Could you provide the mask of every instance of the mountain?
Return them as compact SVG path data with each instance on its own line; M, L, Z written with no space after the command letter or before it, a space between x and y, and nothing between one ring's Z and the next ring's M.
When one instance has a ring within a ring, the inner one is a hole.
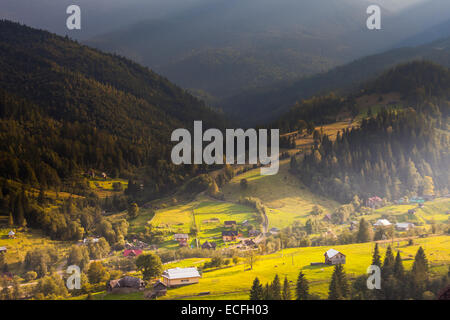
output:
M155 193L166 190L187 175L183 168L172 165L170 161L171 133L176 127L191 128L194 120L202 119L205 126L224 127L224 122L221 116L185 91L150 70L124 58L104 53L51 33L31 28L7 21L0 21L0 148L0 177L6 178L37 186L64 188L66 183L77 177L83 171L90 169L105 171L112 176L135 177L137 168L145 168L145 174L139 178L147 181Z
M139 62L152 68L186 88L206 91L216 97L221 98L240 92L244 88L251 88L272 83L279 80L289 80L327 70L334 66L365 54L379 48L380 43L391 37L391 33L379 34L369 32L366 27L366 12L369 2L358 0L324 0L320 1L276 0L216 0L202 2L178 13L158 19L148 19L140 22L94 38L86 43L110 52L116 52L132 58ZM383 11L386 18L390 15L388 11Z
M327 72L310 77L306 77L297 81L264 87L248 91L227 99L223 103L223 110L239 119L245 119L244 125L252 125L272 121L285 112L297 102L315 95L319 95L331 91L349 92L361 86L361 84L380 75L389 68L402 63L415 60L429 60L444 66L450 66L450 38L446 38L428 44L415 47L406 47L394 49L383 53L369 56L356 60L350 63L333 69Z

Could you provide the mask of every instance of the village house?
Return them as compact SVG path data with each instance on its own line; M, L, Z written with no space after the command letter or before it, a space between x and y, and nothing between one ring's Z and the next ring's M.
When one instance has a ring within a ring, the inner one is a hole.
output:
M247 239L245 240L244 240L243 244L247 247L255 247L258 245L251 239Z
M332 265L341 264L345 264L346 262L346 256L338 251L334 249L330 249L324 254L325 258L325 264Z
M0 254L5 254L7 252L7 248L3 246L1 247L0 248Z
M126 257L136 257L142 254L143 252L142 250L138 249L127 249L129 250L124 250L123 256Z
M162 275L162 283L168 287L171 287L185 285L198 283L201 277L196 267L191 267L189 268L176 268L165 270Z
M206 241L202 244L201 248L204 249L211 250L215 250L216 248L216 243L207 241Z
M145 298L150 299L155 299L158 297L160 297L166 295L167 291L167 287L163 282L159 281L157 281L153 286L152 290L145 293L144 296Z
M223 231L222 234L222 238L224 242L236 241L235 240L237 239L238 233L237 231Z
M224 223L224 227L227 228L231 228L237 224L236 221L225 221Z
M395 226L398 231L407 231L414 228L416 226L412 223L396 223L396 225Z
M13 239L15 238L15 232L11 230L10 230L8 234L8 238Z
M409 211L408 209L408 214L410 214L414 215L416 213L416 209L410 209Z
M375 209L382 207L384 203L382 199L380 197L376 196L368 198L366 202L366 206L370 208Z
M189 238L188 234L175 234L174 236L174 240L178 242L180 247L184 247L188 245L188 242Z
M333 221L332 220L331 214L326 214L323 219L323 221L329 222Z
M386 227L391 225L391 223L386 219L380 219L373 225L376 227Z
M247 220L245 220L240 224L244 227L248 227L249 225L249 221Z
M129 276L126 276L122 278L117 280L112 280L107 283L107 290L108 292L117 293L129 293L143 290L145 287L145 282L141 279Z

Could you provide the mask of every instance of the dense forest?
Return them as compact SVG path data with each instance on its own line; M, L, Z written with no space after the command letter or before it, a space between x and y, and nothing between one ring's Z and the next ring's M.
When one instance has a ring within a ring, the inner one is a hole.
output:
M392 69L375 81L366 86L366 93L379 93L395 91L401 93L410 106L402 110L393 110L383 109L376 115L363 120L360 127L346 130L338 134L336 141L332 141L325 135L319 132L315 134L315 147L301 159L292 158L291 167L313 190L346 203L356 194L364 198L377 195L392 200L403 196L422 195L430 195L436 193L447 193L450 188L450 178L448 167L450 160L450 143L449 124L450 106L447 95L450 87L450 74L448 69L426 62L414 62Z
M90 169L102 171L113 177L136 178L138 168L145 168L140 176L156 195L169 189L182 180L184 176L195 174L195 170L173 166L170 161L170 133L177 127L192 127L194 119L202 118L205 126L224 127L223 117L192 96L151 71L119 56L109 55L47 32L33 29L7 21L0 21L0 177L6 178L37 187L67 190L67 185L72 183L73 178Z

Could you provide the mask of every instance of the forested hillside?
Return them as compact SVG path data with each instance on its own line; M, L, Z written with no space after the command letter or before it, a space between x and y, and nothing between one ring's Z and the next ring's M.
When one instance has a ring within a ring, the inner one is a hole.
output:
M67 189L74 177L89 169L101 170L114 177L134 178L136 168L145 168L145 175L139 178L146 180L156 193L166 190L175 184L187 174L182 167L174 167L170 161L170 135L172 130L178 127L191 127L194 119L201 118L206 126L222 127L221 116L187 93L151 71L123 58L103 53L50 33L33 29L6 21L0 21L0 177L11 179L37 187Z
M366 86L365 92L380 94L395 91L401 93L408 106L402 110L390 110L386 108L373 117L363 120L359 128L347 129L338 134L336 141L332 141L326 136L318 132L315 136L315 147L302 159L292 158L291 167L314 191L330 196L342 202L349 202L355 193L366 199L371 196L378 196L393 200L398 199L403 196L426 195L437 193L447 194L450 187L450 177L448 167L450 160L450 134L449 127L450 105L448 92L450 88L450 71L446 68L427 62L413 62L392 69L376 80Z

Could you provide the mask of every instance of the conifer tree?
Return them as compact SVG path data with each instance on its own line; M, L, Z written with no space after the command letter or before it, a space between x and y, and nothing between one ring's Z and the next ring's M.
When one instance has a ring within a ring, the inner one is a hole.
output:
M392 250L391 246L388 246L387 250L386 251L385 257L382 269L382 275L384 278L388 278L389 276L393 274L394 269L395 259Z
M396 256L394 268L394 276L398 279L399 279L403 278L404 274L404 268L400 253L399 251L398 251Z
M299 300L307 300L309 295L309 286L308 281L303 273L304 272L300 272L297 280L296 291L296 299Z
M278 275L275 275L275 277L269 289L270 289L272 298L272 300L281 300L282 296L281 295L281 284Z
M292 299L289 284L287 277L285 277L283 286L282 299L285 300L290 300Z
M258 278L256 277L254 280L250 293L250 300L263 300L264 296L263 287L260 282Z
M329 289L329 295L328 300L342 300L348 298L350 293L350 289L349 285L343 266L340 264L334 266L335 267L330 284Z
M382 266L381 261L381 257L379 253L378 243L376 243L375 246L374 252L373 254L372 265L376 265L380 267Z
M363 218L360 221L357 236L357 242L362 243L370 241L370 234L369 225L367 221Z
M417 252L415 258L414 264L413 265L412 272L417 281L423 281L427 279L428 277L428 261L426 257L425 253L422 247L420 247Z

